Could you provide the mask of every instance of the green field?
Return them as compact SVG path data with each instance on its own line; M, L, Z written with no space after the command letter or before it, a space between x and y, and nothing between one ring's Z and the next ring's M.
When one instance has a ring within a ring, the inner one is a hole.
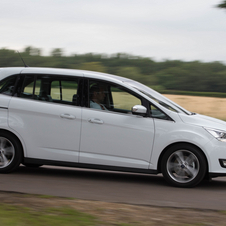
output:
M89 225L91 226L98 225L98 222L94 216L80 212L68 207L64 208L63 207L57 208L50 208L39 210L35 210L31 208L25 207L21 207L5 204L0 204L0 225L3 226L82 226Z

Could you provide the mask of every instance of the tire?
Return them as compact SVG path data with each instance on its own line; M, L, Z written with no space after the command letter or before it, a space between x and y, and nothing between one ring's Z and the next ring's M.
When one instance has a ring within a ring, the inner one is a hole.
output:
M13 135L9 133L5 132L0 132L0 173L7 173L17 169L20 164L22 160L22 147L20 143L17 138Z
M197 185L202 181L206 174L207 169L207 165L206 160L203 154L199 149L194 146L187 144L178 144L169 148L163 156L161 166L162 173L166 181L170 184L177 187L193 187Z

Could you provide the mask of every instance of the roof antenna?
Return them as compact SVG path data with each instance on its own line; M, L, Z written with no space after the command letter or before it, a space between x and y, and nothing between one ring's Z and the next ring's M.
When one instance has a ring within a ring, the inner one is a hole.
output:
M17 51L25 67L29 67L24 61L20 53L18 52L20 51Z

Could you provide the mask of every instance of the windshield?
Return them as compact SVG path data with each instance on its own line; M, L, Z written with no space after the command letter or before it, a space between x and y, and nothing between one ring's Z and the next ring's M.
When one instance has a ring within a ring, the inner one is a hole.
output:
M165 97L159 93L148 87L138 82L132 81L128 81L128 80L124 83L136 89L150 98L154 101L167 109L172 111L175 112L179 112L184 113L189 115L193 114L192 113L183 108L169 99Z

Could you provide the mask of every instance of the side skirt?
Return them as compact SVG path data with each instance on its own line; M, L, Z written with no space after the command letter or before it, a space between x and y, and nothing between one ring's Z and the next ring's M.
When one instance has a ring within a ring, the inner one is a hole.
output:
M158 174L158 172L157 170L145 169L132 168L122 167L111 166L101 165L90 164L80 163L67 162L48 160L39 159L29 158L24 158L23 164L28 164L47 165L59 166L70 167L82 168L91 169L107 170L112 171L131 172L135 173L152 174Z

